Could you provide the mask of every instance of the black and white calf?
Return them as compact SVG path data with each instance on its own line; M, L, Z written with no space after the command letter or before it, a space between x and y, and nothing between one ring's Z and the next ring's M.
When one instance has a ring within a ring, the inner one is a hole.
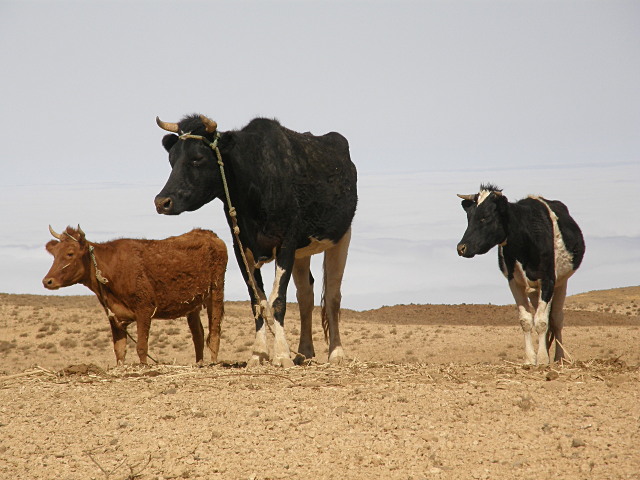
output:
M322 323L329 342L329 362L338 363L345 359L338 328L341 298L341 286L351 234L351 225L357 205L357 171L350 158L348 142L342 135L332 132L322 136L297 133L282 126L275 120L256 118L239 131L218 132L216 122L202 115L191 115L176 123L157 121L160 127L172 133L164 137L162 143L168 152L172 171L165 186L155 199L156 209L161 214L177 214L198 209L215 198L225 199L225 192L216 152L217 147L222 157L228 190L237 214L241 242L251 270L246 271L239 247L234 236L234 250L246 283L252 275L258 287L258 299L250 286L249 290L256 319L256 337L250 364L258 363L268 358L266 327L260 306L267 302L260 270L262 264L275 260L275 280L268 303L273 313L275 336L272 361L275 365L291 366L290 350L284 332L287 286L292 275L295 283L301 318L301 331L298 352L309 358L315 356L312 338L311 321L313 306L313 278L310 272L310 256L324 251L324 275L322 303ZM230 212L225 208L228 224L233 227Z
M581 230L570 215L566 206L559 201L545 199L538 196L531 196L511 204L498 188L492 185L481 185L479 194L458 195L467 214L468 226L457 247L458 255L468 258L483 254L498 244L499 267L506 277L517 306L525 340L525 364L548 364L551 344L556 340L554 361L561 361L565 355L562 346L563 308L565 300L568 279L581 264L585 251L585 245ZM536 356L531 332L535 330L538 335L538 348Z

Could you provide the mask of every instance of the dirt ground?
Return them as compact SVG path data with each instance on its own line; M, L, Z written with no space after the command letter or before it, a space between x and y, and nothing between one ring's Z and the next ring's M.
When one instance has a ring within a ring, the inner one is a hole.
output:
M0 478L10 479L338 479L640 479L640 286L582 294L568 298L564 334L569 363L547 367L522 367L523 341L514 306L470 305L398 305L365 312L343 311L341 331L348 362L340 367L326 364L327 350L317 315L314 336L318 363L284 370L268 366L244 369L253 339L253 323L247 302L227 302L219 364L196 367L186 319L153 322L149 353L160 363L139 367L133 343L128 346L127 365L116 368L107 319L94 297L61 297L0 294ZM296 348L299 332L295 303L288 310L287 332L291 347Z

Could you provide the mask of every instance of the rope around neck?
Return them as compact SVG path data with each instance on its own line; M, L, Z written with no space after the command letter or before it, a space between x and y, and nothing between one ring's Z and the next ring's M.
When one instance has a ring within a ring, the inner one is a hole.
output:
M96 271L95 274L96 278L99 283L104 285L108 283L108 279L103 276L101 270L98 268L96 258L94 252L94 246L90 244L89 248L90 256L91 258Z

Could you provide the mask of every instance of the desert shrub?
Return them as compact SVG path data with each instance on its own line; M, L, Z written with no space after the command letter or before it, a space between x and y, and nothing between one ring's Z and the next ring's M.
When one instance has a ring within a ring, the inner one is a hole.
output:
M57 348L55 344L52 342L43 342L38 345L38 349L43 349L53 353L57 352Z
M10 351L16 347L16 344L14 343L2 340L1 342L0 340L0 353L6 353Z
M75 348L77 345L77 341L69 338L63 338L59 343L60 346L64 348Z

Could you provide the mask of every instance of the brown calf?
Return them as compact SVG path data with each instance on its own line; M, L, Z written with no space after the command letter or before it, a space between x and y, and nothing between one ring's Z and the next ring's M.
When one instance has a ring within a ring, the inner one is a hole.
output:
M43 280L44 287L51 290L76 284L83 284L96 294L110 321L117 364L124 363L126 351L126 327L135 320L137 326L137 351L141 363L147 364L148 339L151 318L172 319L186 315L193 340L197 362L203 361L204 333L200 318L201 307L206 306L209 323L207 342L213 362L217 361L220 338L220 327L223 315L224 278L227 262L227 250L223 241L210 231L197 229L182 235L161 240L121 239L96 244L86 240L84 232L78 226L77 230L69 226L61 235L48 228L56 239L48 242L46 248L54 257L53 265Z

